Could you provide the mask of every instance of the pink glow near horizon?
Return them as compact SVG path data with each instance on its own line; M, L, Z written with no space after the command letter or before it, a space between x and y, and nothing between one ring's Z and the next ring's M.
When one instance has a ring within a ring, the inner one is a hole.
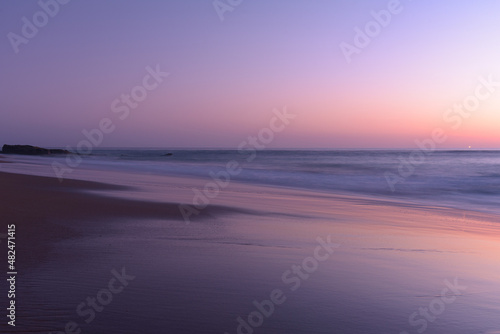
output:
M9 40L5 38L0 50L5 67L2 71L2 121L0 125L0 142L52 146L75 145L82 137L82 130L97 127L102 117L117 118L110 107L112 101L141 84L147 66L159 64L162 70L172 73L159 88L151 91L125 122L118 122L116 131L105 139L103 147L235 147L245 138L267 124L272 116L272 109L287 106L298 118L270 147L375 148L414 147L414 140L428 137L434 128L443 128L449 137L441 148L500 148L500 87L454 130L443 118L445 111L474 93L479 77L491 76L500 82L500 47L499 24L496 16L500 3L491 0L472 3L417 1L400 1L401 10L348 62L338 45L343 42L355 45L355 27L363 29L373 18L372 11L387 10L390 1L311 3L302 1L244 2L220 20L210 2L171 1L167 2L143 1L100 2L93 0L61 5L58 13L15 53ZM0 17L4 33L21 34L23 16L30 18L41 8L34 2L1 4Z

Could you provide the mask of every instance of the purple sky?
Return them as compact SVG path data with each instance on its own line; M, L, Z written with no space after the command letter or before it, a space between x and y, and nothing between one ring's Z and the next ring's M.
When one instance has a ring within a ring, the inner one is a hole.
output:
M454 128L443 117L447 110L475 93L481 76L500 80L500 2L494 0L460 1L402 0L386 26L375 32L369 44L351 55L349 64L339 45L343 42L354 46L355 28L364 29L373 18L371 12L391 9L390 1L314 0L244 0L231 11L224 12L222 22L211 0L142 0L130 1L74 0L59 6L58 12L39 28L36 35L17 44L11 41L14 35L23 38L23 16L31 22L45 19L38 1L0 1L0 27L4 37L0 45L1 114L0 143L72 147L84 138L81 130L95 129L103 118L111 119L116 130L105 135L101 147L218 147L235 148L250 135L255 135L270 122L273 108L286 108L297 116L285 130L276 135L269 147L368 148L414 147L414 140L428 138L434 128L442 128L448 136L442 147L500 147L500 87L496 90ZM123 120L110 108L113 102L142 83L150 68L158 66L162 71L171 73L157 87L147 92L147 97ZM53 4L56 0L41 0L41 3Z

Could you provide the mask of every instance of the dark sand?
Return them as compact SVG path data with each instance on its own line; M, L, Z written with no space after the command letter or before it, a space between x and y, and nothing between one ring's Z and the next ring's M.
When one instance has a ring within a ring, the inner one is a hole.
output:
M399 333L405 330L412 334L419 328L409 324L408 319L412 313L432 302L444 287L443 281L456 279L468 289L431 324L425 333L447 334L494 333L499 330L498 311L500 269L497 264L500 251L497 217L477 212L392 203L385 201L298 191L288 189L233 184L186 226L175 201L190 198L192 179L175 179L159 193L158 200L169 197L169 202L134 200L135 188L67 179L61 183L55 178L0 173L0 217L4 236L7 224L16 224L16 245L18 324L14 330L3 321L0 325L1 333L61 333L69 322L75 322L82 333L154 334L159 333L237 333L238 317L246 318L256 309L252 301L267 299L273 289L281 289L288 299L254 332L271 334L354 333ZM341 245L295 292L282 279L283 273L312 255L317 244L316 238L329 236ZM89 323L75 311L79 305L106 287L113 269L122 269L136 277L122 293L114 295L112 301ZM111 197L113 193L130 195L126 198ZM2 298L0 307L5 310L7 298ZM187 187L175 187L175 181ZM2 255L7 253L2 242Z
M77 237L78 233L74 228L76 224L90 224L116 218L182 220L183 218L176 203L164 203L108 197L84 192L88 190L97 191L129 191L129 187L93 182L67 179L61 182L54 178L0 172L0 212L4 229L11 224L16 224L18 248L23 250L19 263L30 264L44 256L47 250L57 240L68 238ZM210 206L191 219L197 221L227 213L234 213L243 211L221 206Z

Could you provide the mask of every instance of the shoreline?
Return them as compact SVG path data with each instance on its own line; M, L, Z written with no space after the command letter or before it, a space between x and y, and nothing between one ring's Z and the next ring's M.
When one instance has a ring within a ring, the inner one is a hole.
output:
M136 200L128 198L112 197L107 194L100 195L98 191L119 192L134 191L131 187L96 182L67 179L61 183L56 178L4 172L0 172L0 214L4 223L2 228L6 231L7 225L15 224L17 231L17 246L24 251L20 255L20 264L34 263L46 256L47 252L56 241L72 238L79 236L78 228L80 223L88 226L95 224L104 223L108 220L131 219L143 220L147 219L174 220L182 221L183 218L178 208L178 203L170 202L156 202L144 200ZM216 205L212 205L203 210L191 220L196 222L226 214L245 213L244 210Z
M230 184L240 184L243 188L250 187L254 189L282 189L286 192L294 192L302 195L308 193L318 197L323 194L327 197L337 199L352 199L383 206L387 205L403 209L406 206L426 210L430 208L443 211L456 212L470 216L484 216L488 220L500 221L500 211L495 203L495 195L484 198L471 195L471 189L464 189L463 199L453 193L443 192L441 197L437 198L429 197L424 190L417 187L418 191L411 193L392 194L374 189L346 189L341 182L338 188L334 182L327 188L307 185L290 182L269 182L269 174L256 174L239 179L235 177L230 180ZM185 189L186 185L200 190L209 183L214 181L213 177L208 176L213 172L206 163L207 156L202 157L199 164L188 163L190 173L184 173L180 169L185 161L181 160L164 165L162 161L152 160L129 160L110 155L110 160L98 158L99 164L92 164L90 160L88 165L83 166L62 180L82 180L96 182L124 184L142 187L143 181L149 182L155 178L161 179L166 187L163 192L166 196L168 201L176 203L180 202L189 204L195 196L191 190L188 198L180 196L176 193L171 196L168 186L175 184ZM38 175L52 178L56 177L52 164L56 162L63 162L58 158L46 157L42 158L18 155L6 156L0 155L0 170L10 173L30 175ZM487 193L490 189L494 190L494 184L484 189ZM145 161L149 161L151 168L144 168ZM211 167L217 170L217 164ZM325 181L330 177L325 174ZM211 205L217 200L210 200ZM308 177L301 174L295 176ZM162 201L164 196L158 196ZM151 199L157 202L157 197Z
M129 183L138 187L68 179L60 183L57 178L0 172L0 215L7 224L16 223L16 263L19 268L18 326L21 331L60 331L70 321L75 321L86 332L114 332L130 333L163 331L189 333L198 332L217 333L236 328L236 317L248 314L253 301L265 298L262 294L278 287L283 288L291 300L279 308L279 313L267 320L263 333L269 332L279 324L288 332L301 326L301 333L319 332L333 323L346 325L344 332L353 332L351 325L344 323L346 314L337 311L348 303L348 314L354 315L377 309L382 299L391 310L380 314L380 320L365 319L365 328L383 328L392 333L408 327L407 317L423 305L420 296L435 292L435 284L458 276L472 294L460 298L466 305L465 312L473 312L478 306L497 299L496 294L482 295L475 292L493 291L497 282L489 279L495 272L500 234L497 216L446 208L403 204L352 196L332 195L301 190L232 183L193 219L194 224L185 225L176 201L188 201L198 181L191 178L163 178L156 184ZM95 296L107 281L111 270L121 268L136 277L127 291L115 297L119 302L109 304L90 325L75 311L87 296ZM332 257L318 268L296 293L283 286L282 274L311 256L317 237L329 238L340 246ZM316 326L294 320L294 314L305 313L307 300L320 307L306 316L316 320ZM439 324L447 328L458 315L443 321ZM464 214L468 221L458 220ZM357 290L363 298L357 298Z
M178 206L185 203L188 198L189 187L181 190L175 186L194 180L190 178L171 179L175 183L169 183L169 188L176 190L163 195L162 202L135 197L137 188L129 186L90 181L67 179L61 184L56 177L39 176L0 172L0 202L4 208L0 213L6 225L15 223L19 225L19 242L27 253L26 261L31 262L44 257L56 241L78 237L82 228L96 226L112 221L127 220L144 220L153 219L177 221L185 227L185 222ZM489 213L436 206L425 206L352 195L331 194L278 187L270 187L269 197L287 195L275 202L285 204L277 210L266 204L266 199L255 199L250 203L238 199L242 192L258 193L262 186L235 183L199 213L190 217L191 222L201 222L207 219L218 219L227 214L249 214L257 217L272 214L314 216L338 217L334 225L357 229L366 229L381 228L388 231L402 230L406 233L443 233L447 234L466 233L496 238L500 236L499 216ZM303 199L314 196L315 200L305 203Z

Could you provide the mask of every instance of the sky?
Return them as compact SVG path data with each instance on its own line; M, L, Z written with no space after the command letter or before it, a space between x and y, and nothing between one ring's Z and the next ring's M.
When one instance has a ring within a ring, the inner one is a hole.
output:
M50 147L74 147L85 137L83 132L98 129L103 120L110 120L113 128L95 145L102 147L212 147L235 148L250 136L257 135L270 124L276 110L285 110L296 117L265 146L279 148L415 148L415 141L431 138L434 129L441 129L447 136L438 148L500 148L500 84L500 37L500 1L364 0L95 0L3 0L0 5L0 144L27 144ZM468 103L470 111L459 113L453 106ZM138 100L126 102L122 98L133 92ZM150 72L162 73L156 82ZM487 80L491 84L477 88Z

